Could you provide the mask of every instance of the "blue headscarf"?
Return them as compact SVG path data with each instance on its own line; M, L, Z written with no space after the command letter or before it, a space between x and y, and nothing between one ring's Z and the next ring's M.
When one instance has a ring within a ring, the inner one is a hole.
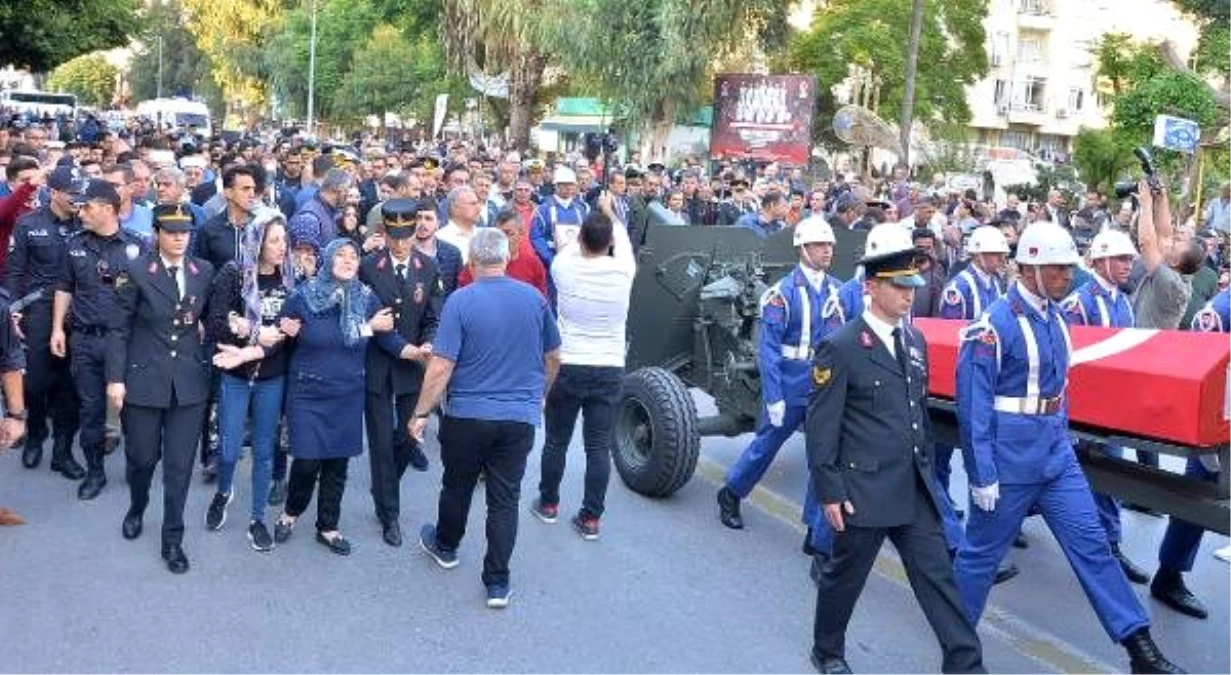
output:
M286 221L284 216L276 209L261 207L255 211L252 223L241 232L241 244L237 253L236 262L241 274L241 296L244 303L245 317L253 327L260 326L262 321L262 305L258 279L261 253L269 226L273 224L281 224L285 232ZM294 272L289 244L283 260L279 262L278 271L282 279L282 284L288 291L295 286Z
M335 257L344 246L350 246L358 255L358 249L350 239L339 238L330 242L325 248L315 277L299 287L312 314L322 314L336 307L340 307L339 327L345 344L349 346L356 344L362 337L362 328L367 322L367 308L372 292L357 277L349 281L341 281L334 278L332 269Z

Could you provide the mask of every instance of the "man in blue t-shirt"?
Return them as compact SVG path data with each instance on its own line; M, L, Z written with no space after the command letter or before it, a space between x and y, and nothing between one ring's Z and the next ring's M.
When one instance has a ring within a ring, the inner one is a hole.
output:
M505 276L510 255L508 238L497 228L478 228L469 244L469 264L476 282L453 293L445 305L435 336L433 351L410 426L410 434L422 443L430 414L447 389L447 400L438 433L443 474L437 524L422 527L419 543L444 569L458 566L457 550L465 530L471 498L481 473L486 476L488 546L481 578L487 588L487 607L505 608L509 601L509 564L516 537L520 486L545 397L558 371L560 339L555 320L544 296L532 286Z

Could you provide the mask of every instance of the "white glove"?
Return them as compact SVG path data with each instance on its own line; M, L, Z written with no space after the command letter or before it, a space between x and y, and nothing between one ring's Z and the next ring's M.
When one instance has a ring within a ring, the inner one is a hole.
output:
M972 500L976 506L985 511L989 512L994 511L996 502L999 497L999 484L997 482L985 487L980 487L972 486L971 489Z
M780 427L783 425L785 413L785 403L783 400L767 405L766 410L770 424L774 427Z
M1204 468L1211 473L1218 473L1220 470L1220 465L1218 455L1214 453L1203 453L1198 455L1198 459Z

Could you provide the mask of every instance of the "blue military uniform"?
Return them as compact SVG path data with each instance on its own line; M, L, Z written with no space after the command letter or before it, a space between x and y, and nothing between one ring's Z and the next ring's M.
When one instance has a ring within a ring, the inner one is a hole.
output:
M951 319L976 320L996 300L1005 294L1004 280L997 275L987 275L977 270L971 264L951 280L943 290L940 318Z
M824 275L818 289L811 283L802 267L798 266L765 293L761 301L762 312L758 351L763 406L755 438L726 473L725 486L740 498L746 498L765 473L782 446L804 422L812 386L810 363L815 346L832 330L842 325L846 319L837 300L840 283L832 276ZM810 484L804 510L804 522L815 529L824 521ZM765 407L776 402L786 403L781 427L772 425ZM820 543L828 550L827 536Z
M984 487L999 483L1000 499L992 511L972 507L964 540L955 560L955 573L960 593L972 622L977 622L984 609L997 567L1018 533L1022 520L1031 509L1038 509L1064 551L1105 630L1118 643L1148 627L1149 619L1112 554L1100 524L1088 484L1075 457L1068 431L1066 388L1072 347L1065 322L1056 303L1039 300L1042 310L1032 305L1020 283L989 307L983 318L963 331L957 372L957 403L960 432L971 486Z
M843 312L848 319L852 319L861 315L864 309L864 266L859 266L851 279L842 284L838 296Z
M558 196L550 195L536 209L530 226L530 241L536 253L544 264L545 269L550 270L552 260L557 252L555 240L557 225L562 225L580 227L589 213L589 207L580 196L575 197L566 205Z

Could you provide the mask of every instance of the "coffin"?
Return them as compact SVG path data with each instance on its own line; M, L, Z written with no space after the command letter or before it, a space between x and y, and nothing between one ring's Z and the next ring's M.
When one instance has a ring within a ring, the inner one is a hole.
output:
M1072 326L1071 331L1074 353L1068 390L1071 420L1118 433L1189 446L1208 447L1227 443L1231 430L1231 390L1227 389L1231 356L1231 342L1227 334ZM926 335L929 351L930 395L953 399L959 331L967 322L936 319L917 319L912 323Z

